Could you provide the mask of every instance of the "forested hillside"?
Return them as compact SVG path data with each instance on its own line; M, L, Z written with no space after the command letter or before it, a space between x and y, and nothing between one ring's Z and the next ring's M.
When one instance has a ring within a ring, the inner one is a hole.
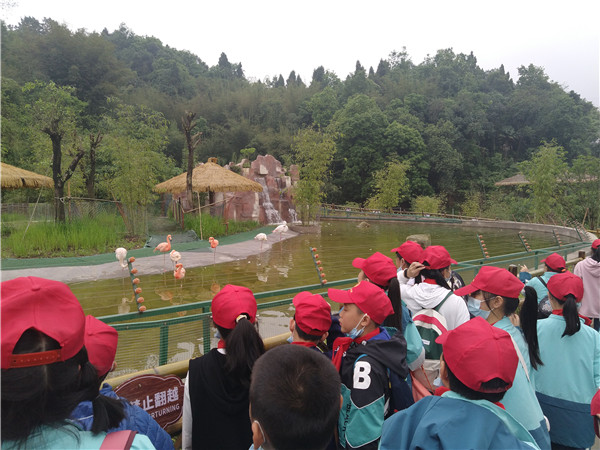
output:
M364 203L382 189L376 188L377 176L393 163L402 163L407 186L398 198L399 206L408 207L417 196L438 197L442 209L516 218L537 214L540 220L546 219L522 191L498 191L493 184L522 170L535 178L534 168L549 150L554 179L597 179L600 153L599 110L575 92L566 92L537 66L522 66L517 74L506 73L503 67L488 71L480 69L475 55L458 54L444 48L417 65L405 51L394 51L375 67L365 68L357 60L355 71L344 78L317 66L310 80L303 80L293 72L262 80L246 80L242 62L230 62L224 52L215 66L209 67L199 56L163 45L158 38L138 36L125 26L111 32L72 31L54 21L25 18L18 27L2 29L2 161L52 177L52 155L58 139L63 155L61 163L65 182L72 164L71 195L123 198L126 183L136 183L140 193L157 183L186 169L187 149L180 122L186 111L195 112L203 138L195 153L196 162L215 155L221 164L241 159L240 150L254 147L256 154L271 154L288 164L296 162L292 144L299 131L307 128L334 137L336 148L325 190L327 203ZM552 214L581 220L587 207L595 207L581 196L599 194L597 181L581 189L568 187L558 199L552 181L545 194Z

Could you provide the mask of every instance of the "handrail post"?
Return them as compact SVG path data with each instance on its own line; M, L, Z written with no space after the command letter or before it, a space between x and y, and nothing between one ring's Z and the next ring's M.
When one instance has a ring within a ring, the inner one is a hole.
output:
M202 321L202 325L203 347L203 354L206 354L210 352L210 322L205 317ZM208 308L202 308L203 313L204 312L208 312Z
M159 348L159 365L166 365L168 358L168 350L169 330L169 326L165 323L160 327Z

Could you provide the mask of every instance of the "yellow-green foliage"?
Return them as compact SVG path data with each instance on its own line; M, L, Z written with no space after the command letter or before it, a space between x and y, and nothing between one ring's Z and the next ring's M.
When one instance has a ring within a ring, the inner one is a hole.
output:
M412 204L412 208L414 212L425 213L431 213L436 214L440 212L440 208L443 201L438 197L422 196L418 196L413 200Z

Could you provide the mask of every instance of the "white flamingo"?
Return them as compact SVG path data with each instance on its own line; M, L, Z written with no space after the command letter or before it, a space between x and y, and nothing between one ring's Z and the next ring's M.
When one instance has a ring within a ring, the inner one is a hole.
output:
M127 255L127 251L124 247L120 247L115 250L115 254L116 258L119 262L122 268L124 269L128 267L126 260Z
M283 221L282 224L278 225L273 231L272 233L279 233L280 237L280 242L282 238L282 234L287 232L289 229L286 221Z
M174 270L176 265L180 260L181 258L181 253L175 250L172 250L169 255L171 260L172 261L174 265Z
M262 248L264 240L265 241L267 241L267 235L264 233L259 233L253 238L256 240L260 241L260 252L262 252Z

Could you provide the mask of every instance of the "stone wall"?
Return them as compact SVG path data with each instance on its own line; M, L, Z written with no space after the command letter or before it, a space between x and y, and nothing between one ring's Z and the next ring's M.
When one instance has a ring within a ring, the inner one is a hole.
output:
M217 201L223 198L227 200L224 215L227 219L236 220L256 220L262 224L279 223L283 221L291 223L296 222L297 218L291 195L291 188L298 180L298 168L293 164L287 175L281 163L271 155L259 156L251 163L250 168L243 168L244 161L236 165L241 168L243 176L257 182L263 186L263 192L241 192L220 194L214 199Z

